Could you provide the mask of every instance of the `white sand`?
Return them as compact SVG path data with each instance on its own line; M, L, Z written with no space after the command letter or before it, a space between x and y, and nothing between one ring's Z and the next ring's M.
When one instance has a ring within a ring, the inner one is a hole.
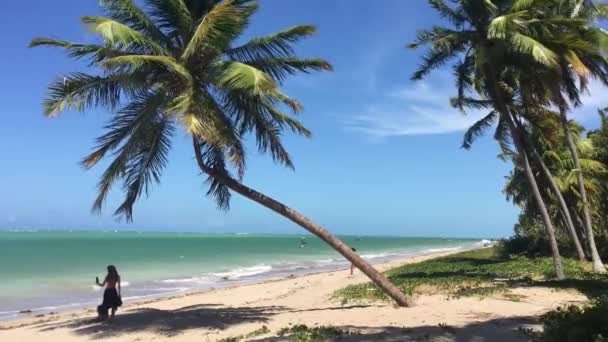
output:
M466 298L449 300L438 294L417 297L414 308L396 308L388 303L348 304L343 306L329 298L334 291L347 285L363 282L367 280L359 271L351 278L345 270L317 274L236 287L126 304L112 323L94 323L95 311L91 310L64 313L0 323L0 342L26 341L62 342L83 341L203 341L215 341L222 338L245 335L265 325L273 333L282 328L297 324L338 326L359 334L343 337L348 341L527 341L526 336L516 331L518 327L533 325L537 316L562 304L585 301L585 297L576 291L557 291L546 288L519 288L510 292L523 296L518 302L499 296L484 299ZM424 260L441 255L435 255L393 261L377 266L383 270L397 265ZM256 337L258 339L274 335L268 334Z

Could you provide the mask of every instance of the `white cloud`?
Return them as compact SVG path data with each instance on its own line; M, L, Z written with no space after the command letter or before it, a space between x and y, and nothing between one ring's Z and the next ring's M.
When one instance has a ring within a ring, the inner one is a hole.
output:
M592 80L589 85L589 92L581 96L582 106L574 109L569 116L574 119L585 122L585 121L597 119L597 110L600 108L604 108L608 106L608 98L606 95L606 88L599 80Z
M465 115L456 109L452 108L449 102L450 97L454 95L455 89L451 87L452 83L446 76L439 79L433 79L434 82L421 81L390 92L380 100L370 105L360 113L342 119L347 130L361 132L373 139L380 139L395 136L442 134L466 130L474 123L485 115L488 111L470 111Z

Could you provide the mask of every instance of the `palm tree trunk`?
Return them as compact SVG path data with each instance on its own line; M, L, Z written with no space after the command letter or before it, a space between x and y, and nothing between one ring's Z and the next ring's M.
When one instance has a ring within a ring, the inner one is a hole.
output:
M521 158L524 166L524 170L529 183L532 189L534 198L539 209L549 238L555 272L557 279L561 280L565 278L558 247L554 227L543 199L540 193L539 188L530 165L528 155L525 150L521 134L514 123L510 112L502 95L498 82L494 68L491 64L487 63L484 66L484 71L490 84L489 90L495 103L496 110L504 117L508 124L511 135L519 157Z
M563 268L556 238L555 230L550 218L547 208L542 198L530 164L527 153L521 146L521 141L519 135L510 118L508 118L509 124L514 141L520 141L515 144L518 150L519 155L523 163L525 172L532 189L534 197L541 213L549 239L556 276L559 280L565 279Z
M589 209L589 205L586 193L580 160L578 154L577 148L572 138L567 115L564 109L560 107L560 114L566 142L567 144L573 159L575 168L577 169L577 181L583 209L584 226L586 233L592 260L593 267L593 271L599 273L605 273L606 270L602 262L596 247L591 217Z
M561 191L554 178L551 172L544 162L544 161L534 146L530 142L523 126L519 120L516 120L516 124L522 134L525 149L532 152L532 155L534 159L540 166L543 173L549 184L552 191L558 200L561 210L561 211L565 218L565 223L568 231L575 246L579 260L583 261L586 260L584 252L576 231L569 209Z
M370 264L362 258L349 247L328 231L293 209L281 203L276 200L242 184L238 181L225 174L217 172L204 163L198 141L193 136L193 144L196 158L199 168L205 173L219 181L235 192L281 215L302 227L318 237L337 251L355 266L388 295L400 306L405 307L410 307L414 306L413 301L404 295L402 291L391 282L388 278L378 271Z

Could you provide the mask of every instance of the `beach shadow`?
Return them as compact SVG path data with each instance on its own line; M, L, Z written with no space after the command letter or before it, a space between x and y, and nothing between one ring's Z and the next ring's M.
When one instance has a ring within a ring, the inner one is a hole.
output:
M608 292L608 279L604 278L592 279L576 279L554 280L537 280L539 281L532 280L516 281L512 282L511 286L526 287L543 287L564 290L576 290L591 299L604 295Z
M337 328L345 332L342 336L321 339L325 341L371 342L372 341L395 342L423 341L438 342L509 342L530 341L531 339L529 335L520 331L520 327L530 327L538 324L536 317L526 316L518 316L516 317L502 318L473 323L460 327L454 327L445 325L437 326L420 326L407 328L387 327L341 326ZM289 336L273 337L255 340L257 342L280 342L289 341Z
M146 331L166 336L174 336L187 330L200 328L213 329L224 329L232 325L250 322L266 322L272 316L284 310L284 307L276 306L252 307L227 307L214 304L204 304L185 307L174 310L164 310L149 308L143 308L131 310L118 314L112 322L100 322L90 318L86 319L76 319L53 324L47 324L38 328L42 331L47 331L62 328L70 329L74 334L87 336L93 339L114 337L119 335Z

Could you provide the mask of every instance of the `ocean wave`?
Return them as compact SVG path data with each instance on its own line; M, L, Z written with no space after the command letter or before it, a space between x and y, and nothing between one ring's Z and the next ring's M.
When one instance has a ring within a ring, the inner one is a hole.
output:
M459 250L463 248L462 246L456 246L458 247L454 247L436 248L432 248L424 250L424 252L430 253L434 253L445 252L455 251Z
M255 266L240 268L224 272L212 273L210 275L217 277L221 279L237 279L241 278L269 272L272 270L272 266L264 264L255 265Z
M372 254L361 254L360 256L366 259L382 258L385 257L390 256L390 254L388 253L376 253Z

